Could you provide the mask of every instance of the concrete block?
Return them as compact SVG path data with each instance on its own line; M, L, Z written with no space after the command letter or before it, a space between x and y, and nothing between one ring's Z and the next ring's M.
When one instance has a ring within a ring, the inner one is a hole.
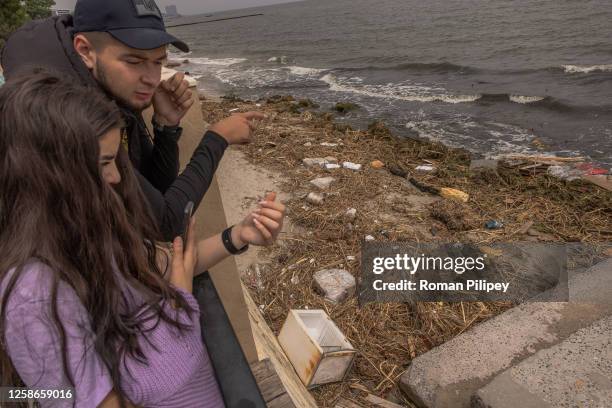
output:
M526 408L565 407L612 407L612 317L606 317L585 328L578 331L559 344L540 351L499 375L490 383L478 391L472 400L472 407L477 408L509 408L522 407Z
M354 276L348 271L341 269L329 269L316 272L314 276L314 281L315 289L325 296L326 299L334 303L339 303L354 295L356 288L356 282Z
M323 177L321 178L317 178L310 181L311 184L322 190L327 190L335 180L335 178L331 177Z
M422 407L435 408L467 408L474 393L488 383L497 375L540 350L559 343L575 332L607 316L612 315L612 297L609 292L612 287L612 258L598 264L581 274L572 276L569 282L570 302L541 302L525 303L479 325L415 359L400 380L400 388Z

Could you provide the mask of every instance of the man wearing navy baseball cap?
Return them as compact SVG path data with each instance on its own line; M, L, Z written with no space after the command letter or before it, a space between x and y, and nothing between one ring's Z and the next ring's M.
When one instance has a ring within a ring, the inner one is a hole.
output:
M3 50L1 61L7 81L20 74L25 74L40 68L57 73L62 76L72 76L75 80L104 92L118 103L124 113L127 137L124 141L132 164L139 174L142 188L158 221L160 229L167 240L172 240L181 231L183 210L189 201L199 204L210 184L214 173L228 144L248 143L252 136L252 119L261 119L264 115L254 112L233 115L211 126L202 139L184 172L179 175L178 140L182 131L179 123L194 102L183 73L177 73L166 81L161 80L162 66L167 57L168 44L184 52L190 50L185 43L166 32L161 14L154 0L77 0L73 16L59 16L28 22L9 37ZM146 108L152 105L154 111L153 120L154 137L150 137L141 113Z

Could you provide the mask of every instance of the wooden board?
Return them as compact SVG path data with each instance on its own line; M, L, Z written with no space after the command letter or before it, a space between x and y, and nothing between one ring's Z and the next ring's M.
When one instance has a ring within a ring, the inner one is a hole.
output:
M300 408L316 408L317 404L312 396L308 391L299 378L293 367L282 350L275 336L265 321L258 308L246 287L242 285L245 300L247 305L256 346L260 360L269 359L283 385L294 405Z
M275 370L269 358L264 360L251 364L251 369L264 400L269 408L297 408L287 393L278 374Z
M242 294L240 278L234 257L228 257L209 271L214 284L225 309L248 363L252 363L259 360L252 332L247 308ZM218 183L215 176L196 214L196 235L200 240L220 232L227 227L227 223ZM194 103L181 122L183 133L179 142L180 159L181 169L185 167L202 138L208 125L202 118L201 105L195 88L191 88L193 93ZM152 136L153 134L150 123L153 109L149 108L143 114ZM167 78L175 72L169 69L164 71L163 77Z
M612 191L612 176L600 175L595 175L591 176L584 176L581 178L609 191Z

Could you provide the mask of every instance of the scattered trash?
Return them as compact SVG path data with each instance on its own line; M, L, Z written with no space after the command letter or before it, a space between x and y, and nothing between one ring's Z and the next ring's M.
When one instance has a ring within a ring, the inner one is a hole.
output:
M298 276L294 274L293 275L290 281L291 281L292 284L297 285L298 285L300 281Z
M362 166L361 164L358 164L350 162L343 162L343 166L344 168L357 171L361 170Z
M324 167L327 163L325 159L323 158L304 158L302 161L305 166L308 167Z
M325 269L315 273L313 282L316 290L320 293L325 296L326 299L336 304L341 302L354 295L355 294L356 282L354 276L349 272L343 269Z
M469 201L469 194L466 193L460 190L455 189L446 187L440 188L420 182L413 178L410 178L410 183L420 190L420 191L438 195L444 198L451 199L465 203Z
M337 169L341 168L341 166L337 164L330 163L326 163L328 164L325 164L325 169L330 170Z
M371 235L366 235L365 237L365 241L369 242L371 241L375 241L375 238Z
M311 192L313 193L309 193L306 199L307 201L308 202L312 204L318 205L322 203L324 199L324 195L317 193Z
M490 220L485 222L485 228L492 230L504 228L504 223L500 221L496 220Z
M335 180L335 178L331 177L324 177L322 178L317 178L310 181L311 184L322 190L327 190Z
M232 108L234 109L229 109L231 110L227 111L231 113L239 111L239 108Z
M309 310L290 310L278 336L278 341L287 357L304 385L308 387L329 383L341 381L346 377L348 371L353 364L356 351L336 325L323 310Z
M339 145L336 143L332 143L324 142L319 144L322 146L329 147L336 147Z
M464 192L463 191L451 188L441 188L439 194L442 197L455 200L466 203L469 201L469 194Z
M425 172L432 172L435 170L434 166L430 165L420 165L415 168L416 171Z
M348 208L345 214L345 218L350 221L352 221L356 218L357 210L354 208Z
M547 172L550 175L557 178L569 181L575 180L580 178L582 173L580 170L573 169L569 166L564 166L555 165L548 167Z
M347 256L346 257L347 261L355 261L356 259L356 257L354 256L349 256L351 255Z
M374 160L376 161L371 162L371 167L375 169L381 169L385 167L384 163L383 162L379 160Z

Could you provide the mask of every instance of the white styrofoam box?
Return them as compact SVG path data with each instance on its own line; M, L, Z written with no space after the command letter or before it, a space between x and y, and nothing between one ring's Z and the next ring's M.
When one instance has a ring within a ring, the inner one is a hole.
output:
M285 353L302 381L308 388L323 384L340 381L344 379L352 364L356 351L335 324L323 310L291 310L278 336L278 340Z

